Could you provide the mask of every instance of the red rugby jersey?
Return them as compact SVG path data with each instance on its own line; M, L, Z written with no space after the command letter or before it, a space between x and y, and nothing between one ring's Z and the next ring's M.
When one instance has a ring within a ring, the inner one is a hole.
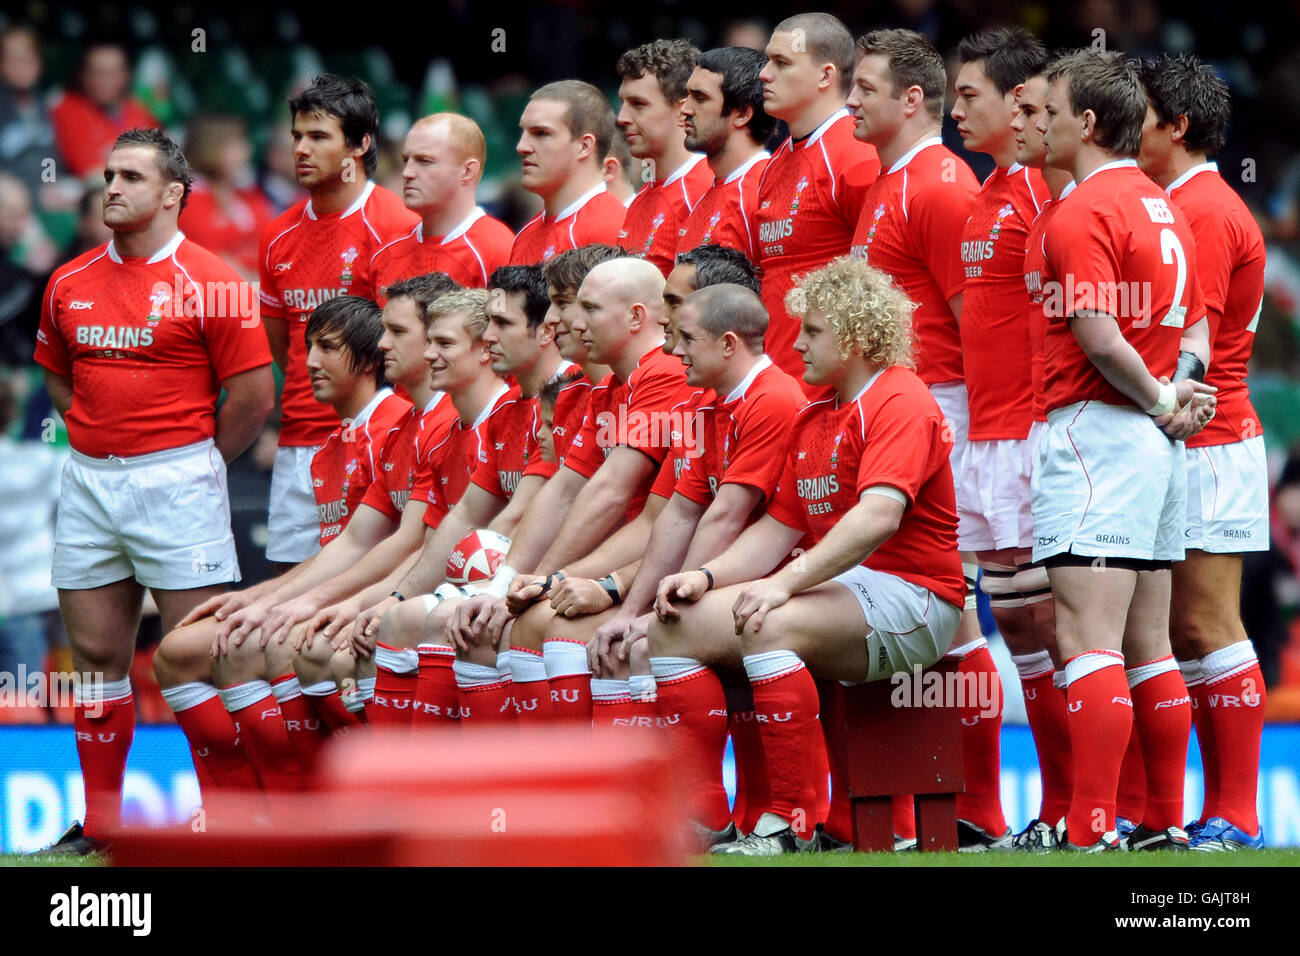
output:
M678 245L678 233L694 209L713 184L713 177L704 154L690 154L688 160L666 177L646 183L642 186L627 209L617 243L634 256L650 261L666 276L672 270Z
M771 496L783 470L796 414L807 404L801 383L763 357L747 377L731 392L702 410L703 454L687 458L675 491L697 504L706 505L712 501L721 486L728 483L749 485L759 490L765 503Z
M977 195L961 238L961 257L965 267L960 337L969 405L969 440L980 441L1027 438L1034 414L1030 326L1035 312L1042 313L1030 299L1024 280L1028 232L1050 194L1040 172L1014 163L1010 168L994 170Z
M458 417L453 421L443 442L430 448L428 459L428 475L423 485L417 480L417 487L426 491L427 505L424 516L425 525L436 528L462 496L479 461L480 451L489 419L501 409L511 404L517 390L503 382L472 424L467 425Z
M713 389L699 389L675 404L669 411L669 416L682 422L683 426L680 431L673 430L669 452L660 466L648 494L670 499L684 473L689 459L696 454L702 454L705 448L704 411L717 403L717 397Z
M121 257L112 241L84 254L57 269L46 285L34 358L39 365L72 381L73 403L66 417L70 445L90 457L135 456L191 444L214 436L216 403L223 379L270 363L270 351L260 322L254 284L245 282L217 257L178 233L150 258Z
M764 150L759 150L725 179L714 183L695 206L678 232L677 252L681 253L709 243L740 250L753 262L757 262L757 233L752 224L758 204L758 185L771 156Z
M370 485L362 501L395 522L400 520L401 514L416 485L417 476L427 456L422 450L422 444L427 446L438 435L445 436L457 414L449 396L437 390L423 408L412 407L385 440L380 455L380 479Z
M795 279L849 252L857 220L867 191L881 170L874 147L853 138L854 121L844 108L831 115L808 136L800 140L787 139L772 156L761 177L757 209L752 226L756 229L763 301L770 318L763 349L776 364L798 379L805 369L801 357L792 349L799 330L799 321L788 314L783 302Z
M343 212L320 216L315 213L309 199L295 205L271 223L263 233L259 257L261 307L263 316L289 320L288 362L281 401L282 413L279 443L282 447L319 445L339 421L331 407L314 400L306 368L305 326L310 313L324 301L346 293L374 299L376 290L370 263L374 252L390 241L408 233L419 220L396 195L370 181L354 203Z
M617 245L620 231L628 211L618 199L608 192L602 182L552 217L548 217L544 211L524 226L515 239L510 256L510 264L542 264L558 253L592 243Z
M557 397L552 420L552 438L557 460L549 463L543 459L538 445L536 454L530 453L524 472L525 476L536 475L548 480L563 462L571 439L581 427L586 416L593 382L583 374L564 384ZM580 370L574 363L564 360L555 376L560 377Z
M423 222L418 223L406 234L389 242L374 253L370 264L376 291L376 301L385 305L387 286L399 280L438 271L445 272L457 283L468 288L485 288L492 272L509 261L514 235L508 226L476 207L462 222L444 236L423 236Z
M966 589L957 547L955 493L949 457L952 445L943 414L925 384L910 370L896 366L878 372L853 401L842 404L833 399L810 404L799 415L781 479L767 513L789 527L810 533L817 542L859 501L863 490L880 484L892 487L906 495L907 505L898 529L861 564L897 576L928 589L960 609L964 602Z
M483 426L476 466L471 477L472 482L498 498L507 499L513 496L530 458L540 457L540 450L536 437L538 422L538 403L536 398L524 397L517 386L512 388Z
M964 279L959 240L980 186L967 164L944 146L938 136L920 142L878 178L866 196L853 238L852 254L888 274L917 306L913 316L915 335L915 361L918 375L928 386L963 380L961 340L957 322L947 302L962 289Z
M1043 272L1046 267L1044 244L1046 231L1061 201L1072 192L1076 184L1071 180L1065 186L1057 199L1045 202L1039 216L1034 220L1028 237L1024 267L1026 288L1033 306L1030 315L1029 329L1031 356L1031 379L1033 391L1033 415L1035 421L1046 422L1045 402L1044 357L1046 329L1046 318L1043 311Z
M342 422L326 439L311 461L313 488L321 527L320 542L323 546L340 534L373 485L383 486L382 455L386 441L399 430L411 411L410 402L396 395L388 387L379 390L354 420Z
M1043 308L1047 321L1045 345L1046 411L1084 400L1096 400L1120 406L1133 406L1132 400L1110 384L1084 354L1066 320L1077 311L1094 310L1114 315L1125 339L1139 352L1152 376L1174 375L1183 328L1200 320L1206 314L1196 273L1194 240L1180 209L1128 159L1107 163L1084 178L1054 214L1046 234Z
M1170 197L1185 215L1196 244L1196 270L1211 328L1211 359L1206 376L1207 384L1218 387L1216 414L1208 425L1185 443L1190 447L1200 447L1241 441L1263 433L1263 427L1250 400L1246 374L1262 304L1266 252L1261 232L1245 203L1218 173L1217 164L1211 162L1193 167L1167 188Z

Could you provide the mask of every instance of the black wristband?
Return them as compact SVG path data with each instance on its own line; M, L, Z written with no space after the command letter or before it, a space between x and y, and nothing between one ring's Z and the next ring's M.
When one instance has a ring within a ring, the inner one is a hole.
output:
M538 596L539 599L550 591L552 585L558 583L566 578L565 574L562 570L558 570L547 575L540 594Z
M613 604L619 604L621 600L615 580L614 582L613 573L598 580L598 582L610 597Z
M1201 382L1205 381L1206 366L1194 353L1184 350L1179 353L1176 369L1172 379L1173 382L1189 379Z
M390 592L390 597L396 597L400 603L401 602L406 600L405 596L398 590L396 589Z
M705 574L707 581L707 586L706 591L711 590L715 587L714 577L707 567L700 567L698 570Z

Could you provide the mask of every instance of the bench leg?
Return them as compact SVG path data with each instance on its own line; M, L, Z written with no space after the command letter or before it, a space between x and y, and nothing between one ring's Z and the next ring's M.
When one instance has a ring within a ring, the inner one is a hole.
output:
M954 851L958 850L956 807L955 794L916 794L915 799L917 846L919 851Z
M856 852L877 851L892 852L894 845L892 800L889 795L870 797L856 797L851 799L853 818L853 847Z

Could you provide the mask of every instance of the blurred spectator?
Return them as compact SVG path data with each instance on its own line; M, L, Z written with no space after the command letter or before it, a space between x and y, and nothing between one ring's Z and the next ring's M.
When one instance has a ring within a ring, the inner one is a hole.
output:
M752 17L730 21L723 26L719 47L743 47L763 51L769 41L771 29L767 22L760 18Z
M120 133L135 127L157 127L158 123L151 113L130 95L131 71L125 49L119 43L99 42L86 47L80 70L78 89L64 91L51 110L57 144L71 173L79 178L101 175L113 142Z
M220 257L249 281L257 279L257 257L260 238L266 226L274 219L276 212L270 200L256 183L252 162L252 147L244 121L232 116L202 115L193 120L187 132L184 150L195 176L193 188L180 220L181 230L191 239Z
M32 214L30 196L21 181L7 173L0 173L0 364L12 366L30 364L39 322L40 298L45 282L55 263L56 254Z
M54 510L60 485L60 473L66 452L42 442L15 442L7 435L18 408L12 380L0 376L0 672L17 675L21 666L29 673L44 671L49 620L58 603L57 594L50 582L52 560Z
M289 130L283 124L273 123L266 140L266 149L258 182L263 192L273 204L277 215L304 198L307 192L298 185L295 173L291 138Z
M630 205L636 194L634 177L640 165L631 156L621 127L616 129L609 152L604 161L603 175L607 190L617 197L626 206Z
M31 196L35 198L43 209L61 210L73 207L79 192L74 181L70 191L61 189L57 176L59 157L55 144L54 128L48 111L42 101L39 83L42 70L42 62L37 36L30 27L12 26L0 32L0 166L23 182ZM55 160L52 167L46 160Z
M21 180L8 172L0 172L0 247L12 261L38 275L50 274L56 265L57 251L45 233L33 211L31 193Z
M64 251L60 262L66 262L90 250L105 244L113 237L112 231L103 223L103 188L85 190L79 205L77 227L71 243Z

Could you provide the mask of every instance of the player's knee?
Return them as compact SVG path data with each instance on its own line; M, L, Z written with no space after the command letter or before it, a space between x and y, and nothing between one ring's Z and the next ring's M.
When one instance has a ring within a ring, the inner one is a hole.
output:
M292 632L288 640L282 641L271 640L265 650L264 656L268 673L275 677L291 673L293 669L293 662L296 655L294 649L294 640L298 635Z
M190 682L211 679L211 660L208 647L201 648L187 628L178 628L171 631L163 638L155 652L153 662L160 687L171 687Z
M632 643L629 653L628 664L631 674L645 674L650 673L650 667L649 660L651 652L647 640L642 640Z
M357 663L357 658L346 649L332 652L327 665L331 678L341 685L346 679L357 680L361 676L358 672Z
M1170 629L1170 639L1175 655L1182 660L1199 659L1215 651L1246 638L1244 628L1235 609L1205 608L1204 613L1186 612L1174 615Z
M546 628L551 616L545 612L549 609L542 605L535 605L516 618L511 631L510 640L513 646L541 651L545 638Z

